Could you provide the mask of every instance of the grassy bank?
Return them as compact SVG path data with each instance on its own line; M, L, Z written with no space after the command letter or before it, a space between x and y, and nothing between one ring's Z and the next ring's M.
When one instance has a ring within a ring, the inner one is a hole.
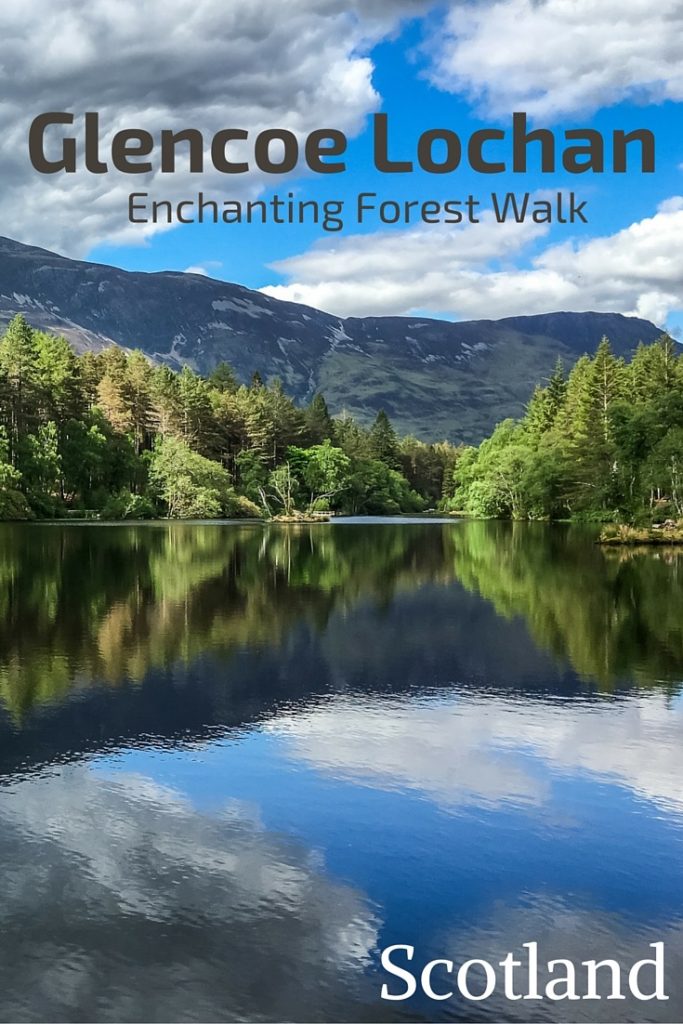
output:
M676 522L671 521L664 524L647 527L637 527L620 524L610 524L604 527L597 542L604 545L676 545L683 544L683 520Z

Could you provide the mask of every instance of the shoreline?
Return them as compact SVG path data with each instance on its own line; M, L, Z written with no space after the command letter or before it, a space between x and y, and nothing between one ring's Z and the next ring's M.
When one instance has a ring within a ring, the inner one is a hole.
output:
M596 543L602 546L627 546L631 547L640 546L683 546L683 523L669 523L654 527L635 527L624 525L611 524L604 527L599 536Z

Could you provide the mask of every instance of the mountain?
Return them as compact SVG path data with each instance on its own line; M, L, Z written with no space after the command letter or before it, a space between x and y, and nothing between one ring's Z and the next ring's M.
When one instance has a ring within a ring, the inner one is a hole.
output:
M258 369L263 377L280 377L287 391L301 402L323 390L333 413L345 410L366 422L384 407L398 429L428 439L479 440L503 417L519 415L536 381L550 373L559 355L570 366L583 352L592 352L603 335L609 336L618 355L631 353L639 341L652 342L662 331L648 321L612 313L561 313L455 323L419 317L372 317L343 319L303 305L277 300L241 286L182 272L136 273L71 259L0 237L0 324L22 311L33 326L64 334L78 350L102 348L113 343L142 350L155 360L177 368L185 363L205 374L223 359L229 362L245 382Z

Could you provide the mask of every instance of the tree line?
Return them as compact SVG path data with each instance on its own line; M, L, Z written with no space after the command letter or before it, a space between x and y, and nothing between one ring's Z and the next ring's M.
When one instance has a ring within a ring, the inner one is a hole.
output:
M615 356L607 338L603 338L594 357L582 356L567 375L560 361L548 382L537 386L520 420L505 419L478 447L465 447L458 453L451 498L446 501L447 507L476 516L518 519L578 519L640 523L683 518L683 359L680 346L666 335L651 345L640 345L629 362Z
M380 411L369 429L346 416L332 417L321 393L301 409L285 393L279 381L264 382L256 372L249 385L240 384L230 366L223 363L206 379L185 366L180 372L152 363L140 352L115 347L77 355L65 338L33 329L21 314L13 318L0 342L0 519L50 518L80 512L111 518L214 518L331 510L351 514L389 514L434 508L452 488L457 449L449 443L427 444L412 437L399 438L386 413Z

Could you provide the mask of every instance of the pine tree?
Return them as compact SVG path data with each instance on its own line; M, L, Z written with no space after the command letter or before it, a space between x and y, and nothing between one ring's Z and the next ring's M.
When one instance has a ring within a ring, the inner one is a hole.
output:
M38 427L41 398L39 355L34 332L22 314L17 314L10 323L0 345L0 370L6 389L6 410L9 459L12 466L17 466L19 440L24 434Z
M245 439L245 447L254 451L265 460L271 458L273 430L266 392L264 386L254 387L242 387L237 391L236 400L244 425Z
M82 397L87 409L91 409L97 403L97 388L103 374L103 369L101 357L93 352L87 351L78 358L78 365Z
M372 456L393 469L399 468L399 450L398 437L386 413L383 409L378 412L369 435L369 445Z
M219 389L211 394L212 414L215 427L211 455L223 464L234 475L236 471L236 457L246 442L246 430L241 406L235 391Z
M125 381L122 377L118 377L113 373L106 372L99 383L97 390L97 404L113 427L118 433L126 433L132 430L132 418L129 406L125 394Z
M307 440L312 445L320 444L329 439L335 441L335 427L326 402L324 396L318 392L307 406L304 414Z
M213 415L208 384L185 365L178 378L178 406L180 437L195 451L204 454L210 449L213 439L214 430Z
M609 411L611 407L616 401L625 396L625 388L626 378L623 360L616 358L613 354L609 340L604 336L599 345L592 363L590 382L590 391L598 411L604 441L609 443L610 427Z
M132 431L133 425L128 389L127 375L128 371L128 361L126 353L120 347L112 346L101 353L102 376L97 386L97 404L116 431L123 434Z
M45 415L56 422L61 429L68 419L78 418L84 412L85 404L79 361L67 340L63 337L36 331L35 338L38 355L38 371L42 393L45 400Z
M566 399L567 385L562 359L558 358L555 368L545 387L537 385L526 408L525 427L532 435L539 437L551 429L554 425Z
M602 507L605 468L609 463L609 452L604 442L604 435L600 408L593 387L594 378L593 363L588 356L582 356L574 365L567 380L565 400L556 420L553 437L563 441L568 445L568 451L573 469L573 492L567 497L572 510L584 509L589 506ZM595 487L599 485L600 495Z
M180 407L178 377L168 366L160 366L153 371L151 382L151 419L153 428L157 434L163 438L174 436L180 436Z
M239 386L234 370L228 363L222 361L213 370L208 379L209 385L218 391L233 394L236 392Z
M285 393L280 380L276 379L266 391L268 415L272 431L272 444L271 455L274 465L283 458L288 447L299 443L305 428L303 415Z
M656 355L656 360L659 365L659 382L661 389L666 393L683 384L680 371L681 366L676 344L669 334L665 334L653 345Z
M355 422L347 413L336 420L334 426L337 444L350 458L358 460L366 460L371 458L370 445L368 431Z
M676 391L683 394L683 377L680 371L680 360L677 343L668 335L664 335L651 345L639 345L631 364L630 368L634 397L641 403L665 401L668 395Z
M551 415L554 422L565 401L567 389L567 380L565 372L563 360L558 356L554 371L549 380L547 390L549 398Z
M548 388L537 385L526 408L524 422L525 428L532 436L539 437L551 428L555 418Z
M136 454L140 454L144 449L151 447L152 405L152 368L146 357L140 351L135 351L129 356L126 367L125 396L129 411L131 429L133 434Z

